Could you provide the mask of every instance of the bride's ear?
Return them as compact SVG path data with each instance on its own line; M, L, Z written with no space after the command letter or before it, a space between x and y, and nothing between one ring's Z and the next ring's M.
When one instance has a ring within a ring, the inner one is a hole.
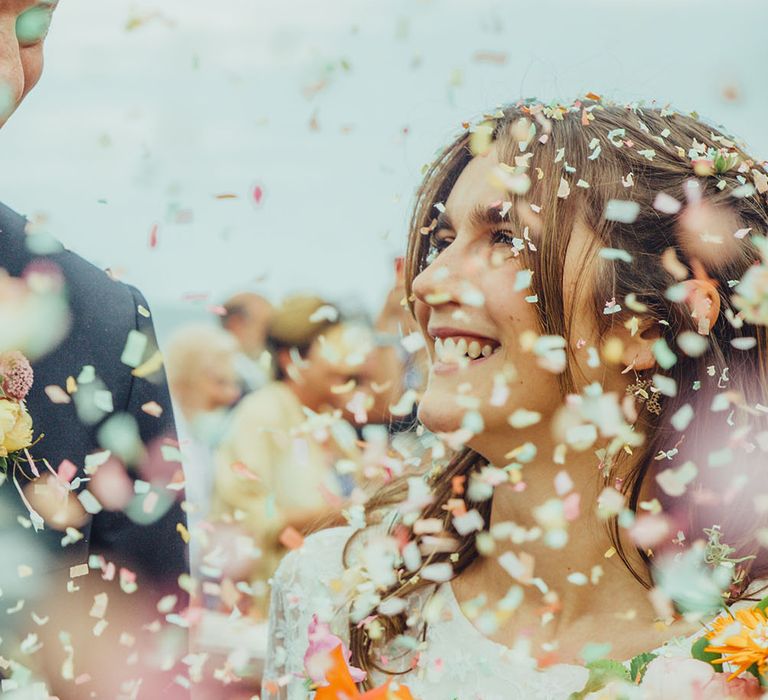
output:
M653 346L661 336L661 328L657 320L648 316L639 317L635 316L612 333L622 341L623 349L621 360L626 367L630 367L638 371L648 370L656 365L656 359L653 350Z
M711 282L705 279L694 278L681 282L687 292L685 302L692 317L697 323L697 332L702 335L708 335L718 318L721 304L719 292Z
M625 366L633 368L638 371L651 369L657 362L652 348L662 335L659 321L648 316L640 317L635 316L611 333L622 341L623 349L621 359ZM686 280L680 283L686 293L683 301L696 325L697 333L707 336L716 322L720 312L720 296L715 286L709 280L695 278Z

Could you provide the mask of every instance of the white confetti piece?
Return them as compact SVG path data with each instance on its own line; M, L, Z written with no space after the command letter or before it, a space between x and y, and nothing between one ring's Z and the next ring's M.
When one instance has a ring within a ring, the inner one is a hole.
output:
M613 221L627 224L632 223L636 220L640 210L640 206L637 202L626 200L611 199L607 203L604 214L604 218L609 221Z
M485 524L483 518L477 510L473 509L466 513L453 518L453 524L456 530L461 536L465 536L472 532L483 530Z
M599 257L608 260L620 260L629 264L632 263L633 259L631 255L624 249L604 248L599 251Z
M757 344L756 338L752 337L741 337L739 338L735 338L730 341L731 345L735 348L739 350L745 351L754 348Z
M653 206L656 210L666 214L672 215L677 213L682 209L682 204L676 199L668 194L663 192L659 192L654 199Z
M674 497L680 497L685 491L687 486L694 480L698 473L696 465L692 461L688 461L676 468L667 469L657 474L656 481L665 493Z
M653 379L653 384L658 390L662 394L668 397L673 397L677 395L677 382L672 378L658 374L654 374Z
M426 580L436 582L448 582L453 576L453 567L448 563L436 563L425 566L421 571L421 577Z
M102 506L93 494L87 490L83 490L78 495L78 499L86 511L90 514L94 515L102 511Z
M514 411L508 418L508 423L514 428L520 429L525 428L540 422L541 418L541 413L520 408Z
M694 410L690 404L685 404L672 415L670 421L674 428L679 431L683 431L687 428L694 416Z
M403 337L400 341L401 345L407 352L411 354L416 352L425 346L425 340L421 332L414 332Z

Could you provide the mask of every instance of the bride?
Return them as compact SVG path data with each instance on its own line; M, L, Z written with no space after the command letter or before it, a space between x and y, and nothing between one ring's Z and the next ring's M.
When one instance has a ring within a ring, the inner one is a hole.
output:
M585 697L605 686L632 697L669 697L759 696L756 676L742 673L753 663L763 672L765 657L734 657L722 629L736 612L752 607L768 570L765 478L758 472L768 450L766 376L768 306L766 165L749 157L731 138L692 117L665 108L612 105L592 95L569 106L526 101L497 111L461 133L431 165L418 193L408 244L406 292L431 358L428 385L419 403L419 420L442 438L446 453L434 448L428 471L390 482L365 505L365 523L352 512L349 527L318 531L285 558L273 581L270 647L263 687L263 698L349 697L388 683L394 697L427 700ZM345 692L330 690L340 675L349 676ZM733 674L715 672L724 661Z

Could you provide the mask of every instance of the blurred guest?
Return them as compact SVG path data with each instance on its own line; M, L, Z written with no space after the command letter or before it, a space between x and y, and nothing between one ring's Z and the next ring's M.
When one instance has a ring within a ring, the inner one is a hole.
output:
M191 324L178 329L167 344L165 362L176 414L181 449L184 459L187 487L188 516L193 533L192 546L192 558L197 559L195 531L201 520L208 515L214 479L213 450L220 440L225 430L228 410L241 395L235 363L238 351L236 342L229 334L217 326L204 324Z
M237 340L239 351L236 360L236 365L244 393L259 389L271 380L269 356L266 352L266 338L269 324L273 311L272 306L269 301L260 295L252 292L240 292L224 303L225 314L221 318L222 327Z
M317 297L295 296L285 301L275 312L269 328L268 343L275 359L277 380L242 400L234 412L233 419L218 454L213 512L239 525L261 552L251 572L256 614L265 613L267 607L266 584L284 551L284 545L321 520L338 516L350 484L344 473L354 473L360 458L354 430L344 418L355 413L348 406L355 383L355 376L364 363L371 346L364 346L359 328L339 323L337 311ZM367 399L363 395L357 400L365 411Z

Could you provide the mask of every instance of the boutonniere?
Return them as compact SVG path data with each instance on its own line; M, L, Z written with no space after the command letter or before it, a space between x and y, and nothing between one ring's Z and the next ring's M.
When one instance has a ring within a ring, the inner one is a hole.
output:
M366 672L349 664L351 654L341 639L332 634L328 625L319 621L317 615L314 615L308 629L309 645L304 660L307 686L308 690L315 692L314 700L414 700L408 688L400 684L396 690L391 687L391 680L380 686L363 693L359 691L356 684L366 679Z
M27 409L25 400L33 384L34 374L28 359L19 351L8 351L0 354L0 485L10 478L13 482L30 514L36 529L42 526L42 519L27 501L18 480L18 473L30 479L40 475L28 450L38 441L33 439L33 420ZM32 476L26 475L25 466L31 470Z

